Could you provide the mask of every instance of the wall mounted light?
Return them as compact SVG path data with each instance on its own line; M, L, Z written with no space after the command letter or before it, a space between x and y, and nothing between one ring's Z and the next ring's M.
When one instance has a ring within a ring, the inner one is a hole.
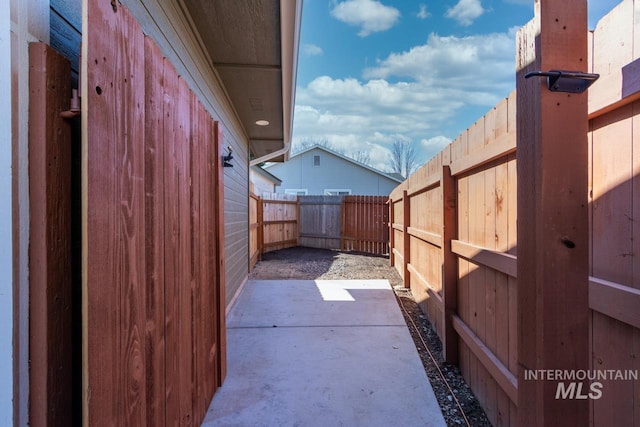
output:
M573 71L553 70L548 71L548 72L536 71L528 73L524 76L527 79L531 77L546 77L547 81L548 89L555 92L582 93L599 78L599 74L585 73Z
M231 146L226 149L228 150L228 154L222 156L223 166L224 167L233 167L233 165L229 162L234 159L233 158Z

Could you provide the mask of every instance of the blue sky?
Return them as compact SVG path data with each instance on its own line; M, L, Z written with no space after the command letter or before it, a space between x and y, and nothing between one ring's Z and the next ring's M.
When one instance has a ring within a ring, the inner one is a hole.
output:
M395 140L411 141L418 148L422 162L426 161L515 89L515 32L533 17L533 0L304 0L293 132L294 149L299 141L325 139L333 146L348 154L363 150L369 153L372 166L385 170L388 165L389 149ZM615 6L620 0L589 0L589 27L593 28L598 19Z

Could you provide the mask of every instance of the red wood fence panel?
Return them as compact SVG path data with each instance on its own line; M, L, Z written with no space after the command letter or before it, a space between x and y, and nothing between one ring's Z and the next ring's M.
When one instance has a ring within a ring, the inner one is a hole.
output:
M263 198L250 194L250 260L252 267L257 261L262 253L300 245L310 247L359 251L373 254L384 255L389 253L388 207L387 196L295 196L263 192Z
M341 229L341 250L356 251L382 255L389 253L389 231L388 226L389 218L387 200L387 196L354 196L343 196L341 211L342 222Z
M262 214L260 222L261 226L257 238L261 239L260 243L263 253L297 246L299 234L299 202L297 196L275 193L264 193L261 199L261 210Z
M87 54L83 56L83 105L86 117L83 130L84 227L83 291L85 296L83 326L83 388L85 425L165 425L198 425L224 375L224 287L222 241L222 186L219 159L221 133L217 125L153 42L144 36L139 26L125 8L118 6L115 11L110 2L88 2L88 30L83 36Z

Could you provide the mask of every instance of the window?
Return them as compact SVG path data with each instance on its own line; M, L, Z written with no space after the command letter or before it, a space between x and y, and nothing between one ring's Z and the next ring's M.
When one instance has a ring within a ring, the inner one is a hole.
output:
M324 191L324 195L349 195L351 194L351 190L349 189L325 189Z
M313 162L314 166L320 166L320 156L318 155L314 155L314 157Z
M297 195L307 195L308 190L306 189L285 189L284 193L286 194Z

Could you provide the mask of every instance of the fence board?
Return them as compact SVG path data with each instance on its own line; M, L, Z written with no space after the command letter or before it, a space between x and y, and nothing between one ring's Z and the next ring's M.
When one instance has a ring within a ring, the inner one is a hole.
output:
M507 367L512 374L518 375L509 369L509 328L501 325L509 325L509 276L497 271L495 275L495 346L492 350L500 361ZM509 249L508 236L508 161L496 166L495 171L495 251L506 255ZM496 402L496 415L497 425L508 425L510 421L510 397L506 394L497 389ZM496 136L507 133L507 114L500 114L500 106L497 110L496 125ZM502 104L502 109L508 109L508 100Z
M164 86L156 83L164 80L165 62L156 60L162 56L160 50L150 38L145 38L145 70L146 86L145 119L145 196L146 228L145 232L147 252L146 260L148 272L146 286L148 290L147 303L147 320L155 327L147 329L145 355L150 364L145 380L150 409L147 415L150 424L162 424L164 420L166 406L165 401L165 362L166 338L165 319L165 290L164 258L165 252L164 229L165 224L164 167Z
M30 425L38 427L64 425L71 425L74 421L74 398L77 398L72 382L74 375L72 363L74 358L73 321L75 283L72 272L71 229L71 156L72 127L58 114L68 109L71 89L70 62L44 43L30 43L29 48L30 67L29 82L30 91L29 128L29 207L30 211L29 278L29 343L30 365L29 386L30 400L29 411Z

